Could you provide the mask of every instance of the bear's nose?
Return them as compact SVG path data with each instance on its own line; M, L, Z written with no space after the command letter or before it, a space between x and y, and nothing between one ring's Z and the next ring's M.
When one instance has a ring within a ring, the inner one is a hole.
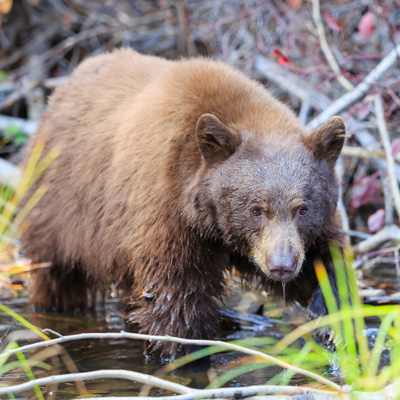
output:
M296 270L297 265L295 256L292 254L285 256L276 255L271 257L269 261L268 266L269 272L272 278L281 281L287 281L291 279L294 275Z

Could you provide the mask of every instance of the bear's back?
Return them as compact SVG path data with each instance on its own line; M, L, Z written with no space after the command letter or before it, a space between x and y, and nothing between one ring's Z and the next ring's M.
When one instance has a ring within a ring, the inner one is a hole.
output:
M298 132L300 125L292 112L272 97L259 85L225 64L204 59L169 61L150 56L144 56L129 50L120 50L87 60L77 68L68 82L55 91L33 142L45 141L45 152L55 147L59 147L60 155L42 175L30 193L42 182L48 185L47 192L30 217L30 224L24 236L26 253L34 262L51 261L56 264L82 263L93 270L93 276L115 277L116 265L120 274L125 274L127 268L134 268L136 261L148 256L163 238L174 234L178 220L182 212L182 192L198 170L201 159L195 136L196 123L201 114L212 113L234 130L243 131L256 142L272 135Z

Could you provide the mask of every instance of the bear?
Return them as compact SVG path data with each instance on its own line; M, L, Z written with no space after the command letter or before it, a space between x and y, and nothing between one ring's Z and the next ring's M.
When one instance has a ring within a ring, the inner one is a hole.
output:
M336 205L338 200L338 181L334 169L345 139L345 127L341 117L333 117L318 129L309 133L290 108L275 98L261 85L225 63L204 58L169 60L138 53L130 49L120 49L85 60L73 73L69 80L54 91L30 146L44 143L44 154L56 147L60 154L31 187L27 197L43 184L47 190L29 216L22 238L23 250L33 263L52 262L50 267L33 271L30 295L31 304L41 309L67 311L89 307L89 299L114 287L126 293L127 303L126 321L141 333L203 339L212 338L218 334L220 320L217 302L227 293L226 278L233 269L243 278L261 286L273 296L282 298L282 283L286 289L286 301L301 303L314 318L328 313L314 270L314 260L319 259L325 263L330 279L335 280L328 244L332 241L341 242L342 236ZM186 350L181 345L152 341L147 352L171 359Z

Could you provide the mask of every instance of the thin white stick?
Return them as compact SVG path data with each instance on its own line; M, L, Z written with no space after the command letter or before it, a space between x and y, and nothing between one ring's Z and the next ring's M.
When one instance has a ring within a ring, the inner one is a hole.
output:
M0 130L5 130L10 127L14 127L18 129L23 133L27 135L32 135L36 130L38 125L36 121L23 119L21 118L13 117L2 115L0 115Z
M341 156L346 157L350 157L370 159L385 159L385 151L383 150L368 150L364 148L355 146L344 146L342 149ZM400 153L393 157L395 161L400 163Z
M388 241L400 241L400 228L395 225L386 226L377 233L370 237L353 246L353 249L356 254L361 254L366 253L378 248L383 244Z
M377 123L378 128L381 138L382 143L385 150L387 165L388 178L389 178L391 193L398 216L400 216L400 191L399 186L397 182L395 171L395 163L393 158L391 145L388 134L384 114L383 104L381 96L377 95L374 99L374 104L376 113Z
M5 185L9 186L14 190L16 190L20 181L22 174L21 169L9 162L1 158L0 159L0 185Z
M342 75L340 69L339 65L330 49L329 45L327 41L323 24L321 19L320 8L320 4L319 0L313 0L312 2L313 16L314 22L316 26L321 48L330 67L335 73L337 77L338 82L348 91L352 90L354 87L351 82Z
M10 393L16 394L29 390L36 386L43 386L51 384L55 384L75 381L79 380L100 379L110 378L117 379L124 379L143 383L158 387L178 393L183 394L196 391L188 387L148 375L142 373L124 370L100 370L91 372L57 375L44 378L40 378L17 385L0 388L0 395L6 395Z
M256 385L252 386L238 388L234 387L230 388L220 388L212 389L194 390L186 394L174 396L156 397L104 397L108 400L130 400L134 399L149 400L190 400L198 398L206 399L227 398L231 399L238 398L242 398L252 396L263 396L270 395L282 394L286 395L278 398L280 399L289 398L294 399L288 396L301 395L305 396L310 395L313 399L316 395L318 400L337 400L339 395L341 399L347 399L340 393L306 387L285 386L269 385ZM101 398L90 398L91 400L97 400ZM83 398L79 400L90 400Z
M238 345L221 341L207 340L187 339L169 336L157 336L134 333L129 333L122 331L119 333L87 333L65 336L59 338L24 346L18 348L4 353L1 355L6 357L15 353L18 351L25 351L41 347L45 347L74 340L91 339L97 338L98 339L129 339L171 342L185 344L193 344L201 346L219 346L244 353L258 356L274 364L311 378L328 386L336 390L341 391L341 386L317 374L295 366L279 359L261 352Z
M362 82L357 85L354 89L340 97L335 101L308 124L308 128L312 130L317 128L327 121L331 117L340 114L344 109L352 104L366 95L371 88L382 76L386 72L395 64L400 52L400 43L396 48L391 51L388 55L384 57L378 65L368 74Z
M282 67L261 55L256 57L254 66L256 75L261 76L274 83L289 93L299 98L304 102L308 102L318 110L323 110L329 108L333 103L328 97L305 82L301 78L286 70L282 69ZM375 148L377 143L375 137L366 129L364 125L350 116L346 121L347 130L351 129L355 134L362 147L370 150ZM375 159L373 161L377 168L381 170L386 170L386 164L385 160ZM400 167L396 165L396 177L400 183ZM319 125L314 127L318 127L327 121L318 120Z

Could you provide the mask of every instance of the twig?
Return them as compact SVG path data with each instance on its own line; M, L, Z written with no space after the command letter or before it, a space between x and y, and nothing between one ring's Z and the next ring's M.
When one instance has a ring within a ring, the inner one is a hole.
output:
M204 399L214 399L223 398L234 399L249 398L255 396L260 399L265 399L265 396L277 395L281 394L283 396L279 396L279 400L293 399L293 396L300 395L309 398L316 398L319 400L338 400L338 395L341 395L340 399L347 399L349 398L336 392L329 391L304 387L268 385L254 385L256 386L224 388L208 389L192 390L188 393L183 395L159 397L104 397L108 400L114 399L115 400L129 400L133 399L150 400L190 400L199 398ZM90 398L90 400L97 400L101 398Z
M341 226L344 236L344 246L350 246L351 244L350 237L345 233L350 229L350 225L348 216L346 208L343 201L343 190L342 185L339 185L339 195L337 205L337 209L339 213L341 221ZM336 164L335 169L336 174L340 182L342 182L344 173L344 162L343 158L339 158Z
M302 79L287 70L283 70L281 66L269 60L260 54L255 61L255 70L258 74L279 86L286 91L298 97L303 101L309 101L312 106L319 110L328 109L333 103L328 97L311 86L306 84ZM353 130L362 147L366 149L373 149L377 143L375 138L362 124L350 116L346 121L347 130ZM386 163L384 160L376 159L373 162L377 169L386 170ZM396 166L396 173L397 179L400 183L400 167Z
M299 98L304 102L310 104L315 108L319 110L327 108L332 104L332 101L326 96L312 87L306 84L303 79L300 78L289 71L285 70L281 66L259 54L256 58L254 63L255 75L261 76L276 84L283 89Z
M316 26L320 42L321 48L330 67L334 71L337 76L338 82L348 91L352 90L354 87L350 81L344 77L341 73L340 68L332 52L331 51L325 35L324 27L322 23L320 11L320 4L319 0L313 0L312 2L313 16L314 22Z
M14 126L18 128L21 132L27 135L31 135L36 131L37 127L37 122L32 120L26 120L21 118L13 117L2 115L0 115L0 130L2 131L10 127L10 126Z
M41 78L39 77L38 77L21 86L21 87L15 90L4 100L0 101L0 110L2 110L11 106L17 101L21 98L25 96L25 94L31 90L41 82Z
M213 399L221 398L238 399L242 398L264 400L272 400L276 399L283 400L292 400L298 396L322 400L350 400L350 394L325 391L323 390L304 387L284 386L264 386L258 385L239 388L226 388L195 390L183 395L154 397L107 397L95 398L97 397L85 398L79 397L79 400L98 400L102 399L111 400L131 400L135 399L148 400L190 400L198 398ZM361 392L359 391L351 393L351 398L358 400L393 400L397 398L400 386L400 379L378 391L372 392ZM282 394L276 398L271 396Z
M62 84L66 83L69 79L69 76L67 75L63 76L61 76L50 78L45 79L43 83L45 88L48 89L53 89L57 87Z
M341 155L345 157L350 157L370 159L385 159L385 151L383 150L368 150L361 147L351 146L344 146L342 150ZM395 161L400 162L400 154L397 154L394 158Z
M398 215L400 216L400 191L395 174L395 165L390 142L386 126L382 99L380 95L375 95L374 102L378 128L383 146L385 150L385 154L387 163L387 169L390 193L386 195L385 192L385 199L388 195L393 199L394 205ZM371 251L373 249L378 247L387 241L392 240L400 240L400 228L392 224L388 224L380 231L373 236L359 243L354 247L354 251L360 253ZM389 213L390 209L385 211Z
M348 235L348 236L355 237L362 239L366 239L373 236L372 234L363 232L360 232L352 230L349 230L344 233Z
M181 394L197 391L185 386L148 375L142 373L124 370L99 370L89 372L59 375L36 379L22 384L0 388L0 395L6 395L10 393L14 394L23 392L31 389L35 386L42 386L51 384L78 381L92 379L103 379L107 378L120 379L125 379L139 382L155 386Z
M47 41L58 32L60 28L58 23L54 23L45 30L40 32L40 30L37 35L33 36L31 40L23 46L18 49L13 51L9 57L0 60L0 69L4 69L17 61L26 54L30 52L33 52L38 45Z
M1 158L0 159L0 185L5 185L9 186L14 190L16 190L20 181L21 177L21 171L20 169L9 162Z
M332 116L340 114L344 109L365 96L371 88L382 76L386 72L395 64L400 51L400 45L399 45L380 61L380 63L367 75L364 80L360 83L352 90L333 102L327 109L322 112L308 124L308 129L316 129L328 120Z
M368 252L379 247L385 242L393 240L400 241L400 228L394 225L384 227L381 231L380 231L371 237L357 244L353 247L355 253L359 253L357 254Z
M388 176L387 176L382 179L382 185L384 197L385 203L384 201L385 219L385 225L393 225L394 223L394 213L393 200L391 192L390 184Z
M289 369L318 381L336 390L341 390L341 387L335 383L317 374L292 365L286 362L259 351L251 349L231 343L227 343L222 341L210 340L203 340L179 338L170 336L157 336L120 331L120 333L88 333L65 336L58 338L20 347L17 349L11 350L2 354L3 358L13 354L17 351L25 351L40 347L44 347L74 340L91 339L95 338L100 339L113 339L118 338L142 340L159 341L171 342L191 345L193 344L201 346L220 346L224 348L248 354L259 356L265 360L281 367Z
M374 100L378 129L380 134L382 143L385 150L387 165L387 171L390 184L391 194L394 202L394 206L396 210L399 217L400 217L400 191L399 186L396 179L394 167L395 166L394 161L392 154L392 150L391 145L387 131L382 99L380 95L377 95Z

